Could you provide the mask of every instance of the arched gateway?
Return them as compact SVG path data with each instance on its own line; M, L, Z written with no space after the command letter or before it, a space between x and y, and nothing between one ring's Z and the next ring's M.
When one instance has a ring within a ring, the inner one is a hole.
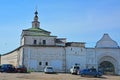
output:
M117 59L116 61L113 57L109 56L105 56L103 57L99 60L99 64L98 68L104 73L102 74L116 74L117 72L117 64L118 66Z
M104 61L99 64L99 68L101 69L104 74L115 74L115 70L114 66L111 62L107 61Z

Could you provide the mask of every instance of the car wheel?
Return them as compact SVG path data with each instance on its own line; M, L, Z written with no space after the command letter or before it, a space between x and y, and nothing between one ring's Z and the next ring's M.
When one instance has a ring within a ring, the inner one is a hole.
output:
M22 71L19 70L16 72L20 73Z
M71 72L72 76L74 73Z
M97 75L98 79L100 76L101 75Z
M83 75L85 74L81 74L81 77L85 76Z
M79 73L81 72L77 71L77 75L81 74Z
M96 74L94 77L98 77L100 76Z

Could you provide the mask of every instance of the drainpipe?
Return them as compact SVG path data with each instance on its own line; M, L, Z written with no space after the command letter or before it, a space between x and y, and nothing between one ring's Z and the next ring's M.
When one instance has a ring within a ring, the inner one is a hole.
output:
M24 65L24 47L23 49L22 53L23 51L22 56L22 65Z
M67 71L66 66L67 68L66 63L66 47L63 47L65 53L63 57L64 57L63 63L64 61L64 68L66 69L64 69L66 74Z
M95 66L98 71L98 64L99 66L96 54L96 46L95 49Z

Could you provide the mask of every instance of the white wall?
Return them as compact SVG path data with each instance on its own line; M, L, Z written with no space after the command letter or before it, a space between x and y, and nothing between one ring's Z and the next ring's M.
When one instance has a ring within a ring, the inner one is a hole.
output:
M31 69L35 71L43 71L44 67L45 69L46 63L47 62L48 62L48 66L53 66L56 71L62 71L60 72L64 71L64 67L63 67L65 63L66 62L62 60L64 60L64 56L65 52L63 47L25 47L24 50L24 58L25 56L24 60L25 58L24 63L26 65L28 69ZM41 65L38 64L41 62Z
M46 40L46 45L55 45L55 37L51 37L39 36L25 36L24 39L25 37L24 42L22 39L22 46L23 44L26 45L33 45L34 40L37 40L37 45L42 45L43 44L43 40Z
M15 66L19 65L18 64L17 59L18 61L18 52L20 51L16 50L15 51L5 54L1 56L1 64L11 64Z
M66 62L67 72L69 72L71 67L76 64L79 64L81 69L84 69L85 67L86 61L86 57L85 48L77 47L66 47Z
M96 53L95 48L86 48L86 67L89 68L90 68L94 66L96 68L97 68L96 55Z

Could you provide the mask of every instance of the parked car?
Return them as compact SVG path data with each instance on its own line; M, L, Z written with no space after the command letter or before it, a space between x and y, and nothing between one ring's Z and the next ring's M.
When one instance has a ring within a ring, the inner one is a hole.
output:
M80 75L83 76L87 75L90 76L98 77L102 76L102 73L98 71L95 69L84 69L80 71Z
M51 66L47 66L44 68L44 72L47 73L55 73L53 67Z
M15 67L11 64L5 64L1 65L1 69L0 72L16 72L16 71Z
M21 73L26 73L27 72L27 68L24 66L20 65L16 67L16 72Z
M74 65L76 66L72 66L71 70L70 68L70 73L73 74L77 74L75 75L79 74L80 68L78 65Z

